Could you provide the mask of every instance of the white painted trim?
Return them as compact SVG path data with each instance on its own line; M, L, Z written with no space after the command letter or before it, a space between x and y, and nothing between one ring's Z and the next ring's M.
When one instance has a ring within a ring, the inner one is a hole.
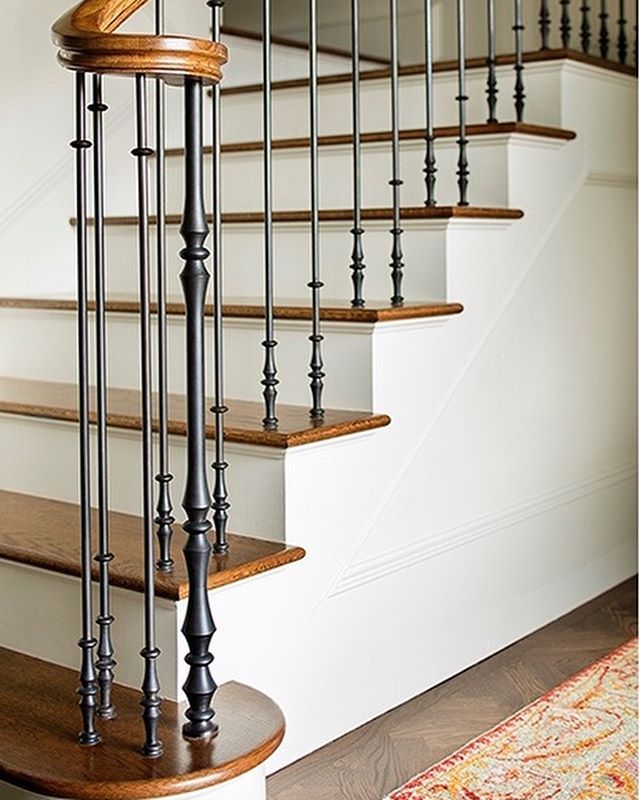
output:
M610 188L629 189L636 189L638 181L637 176L623 173L591 171L586 175L585 184L587 185Z

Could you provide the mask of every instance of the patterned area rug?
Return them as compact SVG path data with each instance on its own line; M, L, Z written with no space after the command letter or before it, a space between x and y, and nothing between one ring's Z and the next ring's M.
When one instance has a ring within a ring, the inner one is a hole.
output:
M637 797L637 671L638 649L637 639L633 639L463 748L392 793L386 800L550 800L617 800Z

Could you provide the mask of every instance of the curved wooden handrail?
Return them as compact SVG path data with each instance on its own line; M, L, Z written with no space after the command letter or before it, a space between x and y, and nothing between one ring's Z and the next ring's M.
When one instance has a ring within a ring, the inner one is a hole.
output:
M223 44L186 36L139 34L116 34L116 30L149 0L84 0L80 4L66 13L55 22L52 29L54 43L60 48L58 57L61 64L71 70L124 75L142 74L160 76L169 83L180 84L187 77L198 77L208 84L219 82L222 76L221 67L227 62L227 49Z

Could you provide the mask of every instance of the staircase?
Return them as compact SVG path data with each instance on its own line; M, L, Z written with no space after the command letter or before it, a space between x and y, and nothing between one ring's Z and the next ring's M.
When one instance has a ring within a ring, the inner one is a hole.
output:
M159 219L166 227L166 306L152 269L149 352L153 396L140 387L139 336L147 312L137 284L140 228L131 106L132 77L106 80L105 332L93 262L87 274L91 386L87 405L93 475L100 475L100 442L108 444L109 583L115 655L114 720L97 719L100 746L79 747L80 715L77 710L79 587L88 587L78 474L78 316L73 245L84 218L73 207L71 159L25 209L51 241L0 277L0 568L0 793L3 800L189 797L217 800L264 800L265 776L494 653L635 573L637 459L635 437L636 69L564 41L496 57L497 121L486 122L487 57L436 61L425 94L425 66L360 58L361 214L365 303L354 305L353 78L351 54L317 48L317 83L308 80L309 49L276 37L272 44L273 195L264 199L263 38L229 28L221 36L231 55L220 88L205 96L204 199L214 238L217 221L211 201L220 191L220 251L225 295L205 298L203 322L206 463L225 475L227 495L214 490L214 513L230 502L228 538L216 519L211 539L218 548L203 579L217 629L212 640L216 737L189 742L180 733L193 647L180 633L198 589L184 562L182 493L193 465L189 318L180 282L185 164L183 90L167 87L166 215L154 196L148 228L153 264ZM140 454L154 427L154 476L163 436L171 475L174 570L156 571L151 598L144 498L150 464ZM139 701L150 602L160 656L155 660L163 699L157 733L165 748L160 759L143 758ZM220 3L168 10L167 29L179 32L220 26ZM94 617L104 588L100 480L92 485ZM277 375L276 425L265 425L265 325L271 314ZM425 122L431 97L436 204L425 205ZM321 335L321 353L321 411L309 390L310 356ZM514 66L524 65L525 119L513 122ZM218 101L222 109L221 181L215 182L216 147L210 123ZM101 367L93 347L105 333L108 385L94 386ZM152 30L152 9L143 8L127 23L130 32ZM28 221L13 218L3 232L8 254ZM461 138L469 167L468 204L461 203ZM167 341L165 393L156 375L163 329ZM390 305L391 277L401 272L404 302ZM317 145L318 205L314 204L309 152ZM272 298L265 289L265 245L273 253ZM309 128L309 99L317 90L317 131ZM91 203L87 236L103 227ZM398 201L388 183L396 170L403 180ZM311 255L316 212L319 259ZM220 375L228 412L220 413ZM214 434L223 421L225 450ZM395 92L399 115L390 125ZM402 257L391 252L401 235Z

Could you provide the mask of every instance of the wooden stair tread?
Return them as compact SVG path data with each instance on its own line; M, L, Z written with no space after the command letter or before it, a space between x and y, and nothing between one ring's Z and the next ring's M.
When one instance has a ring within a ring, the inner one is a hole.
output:
M395 307L384 301L367 301L365 308L356 308L330 300L321 307L320 317L324 321L364 323L375 323L401 320L449 316L461 313L464 309L461 303L433 302L406 302L401 306ZM39 310L77 311L77 301L67 298L22 298L0 297L0 308L7 308ZM223 304L223 316L230 318L250 318L263 319L265 307L249 300L238 300ZM311 320L312 311L307 301L301 299L279 304L274 307L274 315L276 319L298 320ZM124 296L114 297L105 304L109 313L138 313L140 308L139 302ZM167 304L167 313L172 316L184 316L184 303L180 300L169 300ZM207 303L205 313L207 317L213 317L213 306ZM95 302L91 301L89 307L91 311L95 311ZM152 312L157 313L157 304L153 303Z
M177 703L164 701L159 724L159 736L164 745L164 755L157 759L146 759L140 755L142 732L139 691L115 685L113 696L119 715L111 721L97 720L97 727L104 736L103 743L90 749L77 745L79 721L76 691L77 672L0 647L0 779L30 791L73 800L134 800L159 797L205 789L245 773L262 763L278 746L284 734L285 725L282 713L275 703L263 694L247 686L233 682L222 685L213 699L220 731L215 738L203 743L188 743L181 736L182 713Z
M565 129L522 122L491 123L469 124L466 128L467 137L478 137L490 135L498 135L519 134L568 141L576 138L575 132ZM309 137L292 137L290 138L273 139L273 150L296 149L307 149L310 145ZM263 151L263 141L248 141L222 144L222 153L228 153ZM353 144L353 134L320 135L319 140L319 147L346 146ZM362 133L360 141L363 145L391 141L391 130ZM425 140L426 129L415 128L401 130L399 136L401 141ZM459 131L457 126L441 126L434 129L435 139L458 137ZM184 154L184 147L167 148L166 156L180 156ZM202 151L209 155L212 151L211 146L205 146Z
M228 400L229 411L225 416L225 440L232 442L284 449L383 427L391 422L387 415L364 412L327 409L323 420L311 420L307 407L283 404L278 405L277 412L279 423L277 430L270 431L263 428L262 422L264 411L262 402ZM1 377L0 382L0 413L4 413L74 422L78 422L77 391L74 384ZM139 430L141 426L139 391L134 390L109 388L108 393L108 425L115 428ZM186 435L185 395L170 395L168 429L172 435ZM215 426L209 422L206 430L208 438L215 438ZM93 390L91 417L95 421L95 398ZM208 407L213 406L213 400L207 400Z
M558 49L539 50L523 53L523 63L531 63L561 60L571 60L632 76L636 75L637 71L633 66L624 65L573 49L556 48ZM351 71L337 74L319 76L318 85L329 85L352 82ZM262 91L262 84L255 83L236 86L222 87L222 94L242 94ZM273 81L273 91L286 89L308 87L308 78ZM390 79L390 69L385 67L361 71L361 81L384 79ZM399 69L400 77L425 74L425 63L416 64L401 65ZM446 60L433 63L433 71L436 73L456 71L458 67L458 60ZM486 57L466 58L466 66L467 70L486 69ZM498 66L515 64L515 53L496 56L496 62Z
M3 512L0 519L0 558L67 575L79 576L79 507L74 504L0 490L0 502ZM230 550L226 556L212 556L208 579L209 590L242 580L302 559L306 552L300 547L288 546L283 543L229 533ZM139 592L144 590L142 555L143 524L141 519L133 515L110 512L110 530L111 550L116 556L109 566L112 586ZM174 525L173 549L175 564L172 573L156 572L155 585L157 596L176 601L188 597L188 579L182 551L186 537L179 522ZM94 531L97 531L97 516L94 510ZM98 578L98 564L94 568L94 580Z

